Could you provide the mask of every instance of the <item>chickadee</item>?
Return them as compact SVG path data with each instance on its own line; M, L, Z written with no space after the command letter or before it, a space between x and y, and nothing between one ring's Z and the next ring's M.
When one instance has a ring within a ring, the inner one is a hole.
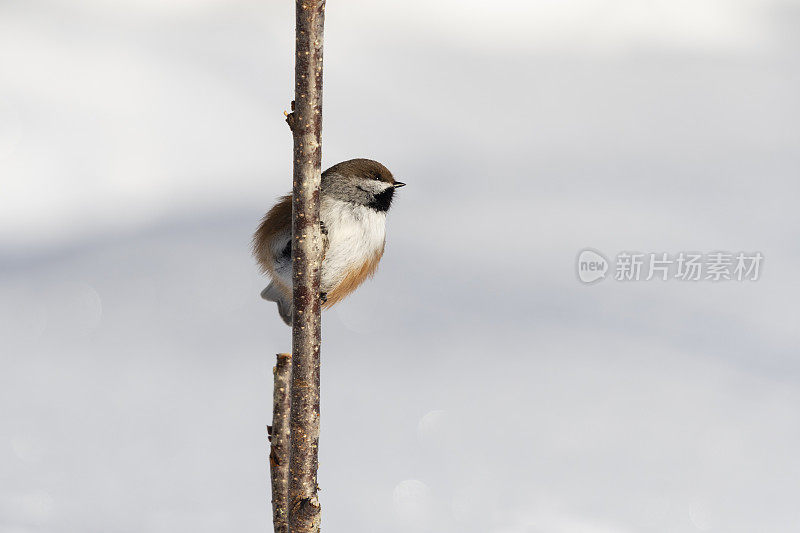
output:
M367 159L353 159L336 164L321 174L320 218L323 234L323 258L321 266L321 296L324 308L331 307L357 288L364 280L373 275L384 252L386 215L396 189L406 184L394 180L390 171L380 163ZM292 263L291 259L292 195L286 195L265 215L253 238L253 253L264 273L270 275L271 283L260 293L263 299L277 303L280 316L287 325L292 324Z

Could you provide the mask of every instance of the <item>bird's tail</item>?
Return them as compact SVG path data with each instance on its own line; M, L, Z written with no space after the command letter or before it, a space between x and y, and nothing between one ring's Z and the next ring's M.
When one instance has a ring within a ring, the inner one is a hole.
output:
M285 323L290 326L292 325L293 304L291 298L286 296L283 291L272 282L261 292L261 297L267 301L277 302L278 310L280 316Z

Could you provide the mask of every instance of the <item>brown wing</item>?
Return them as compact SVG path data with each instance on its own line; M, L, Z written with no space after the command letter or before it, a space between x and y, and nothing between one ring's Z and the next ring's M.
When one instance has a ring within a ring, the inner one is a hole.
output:
M369 259L359 266L351 270L339 284L332 290L327 293L327 301L323 304L323 308L329 308L341 300L354 290L367 279L374 275L384 251L384 246Z
M264 217L254 235L252 243L253 253L264 273L272 275L274 280L285 290L290 290L289 286L284 288L275 275L274 268L275 259L271 244L275 238L285 231L291 231L292 217L292 194L280 198L278 202ZM327 231L323 231L322 235L323 247L323 261L329 246Z
M272 242L279 234L291 229L292 205L292 195L287 195L280 198L278 202L264 217L254 235L252 243L253 253L261 268L264 273L274 274L274 256L270 246Z

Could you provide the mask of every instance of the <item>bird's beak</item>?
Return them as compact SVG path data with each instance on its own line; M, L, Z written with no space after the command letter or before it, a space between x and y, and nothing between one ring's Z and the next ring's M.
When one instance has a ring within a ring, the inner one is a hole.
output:
M394 182L394 188L399 188L405 186L406 184L402 182Z

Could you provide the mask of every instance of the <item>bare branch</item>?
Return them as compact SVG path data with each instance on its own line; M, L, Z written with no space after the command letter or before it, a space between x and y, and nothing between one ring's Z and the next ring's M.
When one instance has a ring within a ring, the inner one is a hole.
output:
M325 0L296 0L296 15L295 99L292 113L287 118L294 138L293 207L293 300L294 306L292 352L290 460L289 501L289 532L294 533L318 532L320 523L320 506L317 495L317 477L320 405L320 272L322 245L319 215L321 168L322 86L323 33Z
M273 370L274 378L273 401L273 414L272 425L269 430L271 445L269 458L270 462L272 497L274 533L288 533L288 514L287 505L289 478L290 432L289 418L290 410L290 398L289 394L291 363L291 354L277 354L277 363Z

